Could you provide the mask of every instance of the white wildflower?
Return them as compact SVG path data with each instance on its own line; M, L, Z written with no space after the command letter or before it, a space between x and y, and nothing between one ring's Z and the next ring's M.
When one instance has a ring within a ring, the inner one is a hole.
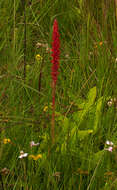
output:
M106 141L106 145L114 146L112 145L114 145L113 142L112 142L108 140Z
M36 143L33 141L30 142L30 147L37 146L39 145L39 141L38 143Z
M17 157L21 159L28 156L28 153L24 153L23 151L20 151L20 155L21 156Z
M113 147L111 146L107 148L104 149L110 152L114 151L113 150Z

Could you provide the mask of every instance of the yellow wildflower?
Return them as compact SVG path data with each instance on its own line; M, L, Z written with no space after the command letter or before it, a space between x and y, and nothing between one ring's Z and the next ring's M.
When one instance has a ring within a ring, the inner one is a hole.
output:
M47 112L48 108L48 106L45 106L43 110L45 112Z
M99 46L95 45L94 48L97 49L97 47Z
M95 43L94 48L97 49L99 47L97 46L102 46L103 44L103 42L101 41L97 43Z
M5 139L7 138L3 139L3 143L6 144L11 143L11 140L9 139Z
M102 46L103 44L102 40L100 43L99 41L99 45Z
M42 156L41 154L37 154L39 155L34 156L36 155L29 155L29 158L31 158L36 161L37 160L43 157Z
M40 54L37 54L35 57L37 61L42 61L43 58L42 57Z

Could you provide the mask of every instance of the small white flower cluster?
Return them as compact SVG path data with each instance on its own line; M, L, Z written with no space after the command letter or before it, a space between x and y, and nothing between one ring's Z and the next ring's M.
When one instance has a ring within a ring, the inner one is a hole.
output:
M23 149L21 152L20 150L20 155L21 156L17 157L21 159L28 156L28 153L24 153ZM38 143L36 143L33 141L30 142L30 147L37 146L39 145L39 141Z
M30 142L30 147L37 146L39 145L39 141L38 143L36 143L33 141Z
M111 107L113 103L112 99L110 99L107 103L108 106Z
M36 48L45 48L46 52L51 52L51 49L50 49L48 44L47 43L43 43L39 42L36 44Z
M115 98L111 98L107 103L107 104L110 108L113 104L114 105L116 109L117 107L117 99Z
M105 144L108 146L108 147L103 150L106 150L110 152L114 151L113 150L113 144L114 146L113 142L112 142L108 140L107 140Z

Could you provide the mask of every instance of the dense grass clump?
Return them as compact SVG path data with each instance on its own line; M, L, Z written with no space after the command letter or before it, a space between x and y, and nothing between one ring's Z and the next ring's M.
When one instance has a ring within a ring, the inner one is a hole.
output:
M116 85L117 81L117 18L116 1L80 0L61 1L43 0L38 1L12 0L0 0L0 61L1 65L0 70L0 189L6 190L47 190L112 190L116 189L117 183L117 89ZM53 22L57 20L58 24L60 43L60 51L58 55L56 53L56 42L54 45L54 51L52 45ZM53 110L52 92L53 90L52 77L57 70L57 79L54 88L54 113ZM52 51L58 58L59 67L52 69ZM51 130L52 125L54 126L54 134ZM51 122L54 117L54 124Z

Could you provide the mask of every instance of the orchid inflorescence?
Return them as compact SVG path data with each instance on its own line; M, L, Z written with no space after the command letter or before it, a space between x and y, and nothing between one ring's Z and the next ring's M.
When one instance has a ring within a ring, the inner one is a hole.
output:
M54 21L53 28L52 41L53 39L52 46L52 55L51 55L53 59L52 60L52 70L51 75L52 73L52 78L55 84L56 84L58 73L59 63L60 49L60 42L59 38L58 23L56 19Z
M58 76L59 61L60 55L60 42L59 38L58 23L56 19L55 18L53 26L52 41L52 62L51 60L52 64L52 73L51 71L52 79L52 125L51 130L52 144L54 144L55 138L54 129L55 131L54 127L55 129L55 100L56 88L56 84Z

